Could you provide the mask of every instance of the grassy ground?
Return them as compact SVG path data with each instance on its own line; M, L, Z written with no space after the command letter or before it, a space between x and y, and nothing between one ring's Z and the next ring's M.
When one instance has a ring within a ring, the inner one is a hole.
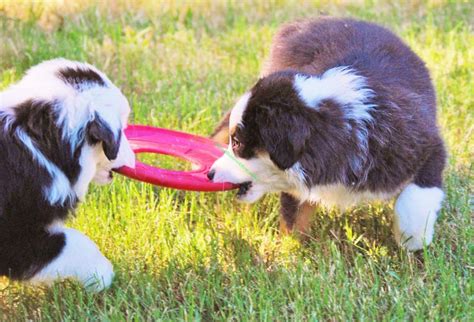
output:
M188 193L154 187L118 177L111 186L94 188L68 224L91 237L115 266L116 278L111 288L100 294L89 294L72 282L59 283L51 288L39 289L0 279L0 319L90 320L152 319L183 320L344 320L351 319L414 320L433 319L473 321L474 297L473 293L474 243L472 198L473 188L474 46L473 27L474 7L469 1L410 1L406 3L369 1L320 1L299 3L290 1L229 2L103 1L99 4L81 0L66 8L58 0L46 4L0 0L0 90L19 79L26 68L43 60L59 56L91 62L104 70L129 98L134 110L132 121L208 135L224 111L255 81L275 30L284 21L326 13L341 16L357 17L381 23L395 31L425 60L432 74L439 98L439 121L450 152L449 167L445 173L447 198L439 218L434 245L417 256L396 248L391 235L393 205L372 204L344 212L320 209L314 216L312 242L302 246L292 237L281 237L277 232L278 202L276 196L269 196L257 204L250 206L235 203L233 193ZM173 160L162 158L162 164L173 165Z

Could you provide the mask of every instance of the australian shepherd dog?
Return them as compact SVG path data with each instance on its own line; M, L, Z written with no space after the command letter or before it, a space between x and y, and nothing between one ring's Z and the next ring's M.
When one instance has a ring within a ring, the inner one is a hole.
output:
M410 250L418 250L432 241L435 222L443 200L442 175L446 160L446 153L436 120L436 97L429 73L422 60L392 32L376 24L349 19L323 18L289 24L281 28L274 39L268 60L257 83L241 97L217 129L213 136L215 140L228 144L227 152L214 163L207 177L216 182L233 182L241 185L237 196L243 201L254 202L270 191L281 193L281 230L297 232L308 234L310 215L318 204L345 207L369 200L395 198L394 234L397 242Z

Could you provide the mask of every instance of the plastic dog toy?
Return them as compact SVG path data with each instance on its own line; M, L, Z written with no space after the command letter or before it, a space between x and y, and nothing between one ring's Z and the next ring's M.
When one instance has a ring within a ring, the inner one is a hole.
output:
M156 185L183 190L196 191L222 191L238 188L238 186L230 183L212 183L206 176L213 162L223 154L225 149L223 147L209 139L202 137L182 132L166 129L140 125L131 125L125 130L125 134L132 148L136 154L143 153L154 153L174 156L188 161L199 167L195 170L187 171L180 171L168 170L151 166L143 163L137 160L135 169L123 167L116 171L130 178Z

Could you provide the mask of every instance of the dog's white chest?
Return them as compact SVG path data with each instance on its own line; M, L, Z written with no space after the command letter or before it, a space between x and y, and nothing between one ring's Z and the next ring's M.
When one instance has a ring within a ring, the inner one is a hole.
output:
M344 209L359 204L359 203L377 200L386 200L392 198L398 191L390 192L382 192L360 191L354 191L351 189L340 184L332 184L334 185L314 186L308 192L307 201L321 204L328 207L333 207L335 206Z

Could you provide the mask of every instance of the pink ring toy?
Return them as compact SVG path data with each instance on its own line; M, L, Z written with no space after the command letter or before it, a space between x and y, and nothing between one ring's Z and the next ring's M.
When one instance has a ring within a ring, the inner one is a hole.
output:
M197 191L221 191L234 189L239 186L228 183L213 183L207 178L207 174L213 162L223 154L224 148L211 140L206 138L172 130L139 125L131 125L125 130L125 134L132 148L136 154L143 153L154 153L174 156L188 161L194 164L198 165L198 169L190 171L179 171L167 170L155 167L136 161L136 168L132 169L124 166L116 171L122 174L133 179L161 186L184 190Z

